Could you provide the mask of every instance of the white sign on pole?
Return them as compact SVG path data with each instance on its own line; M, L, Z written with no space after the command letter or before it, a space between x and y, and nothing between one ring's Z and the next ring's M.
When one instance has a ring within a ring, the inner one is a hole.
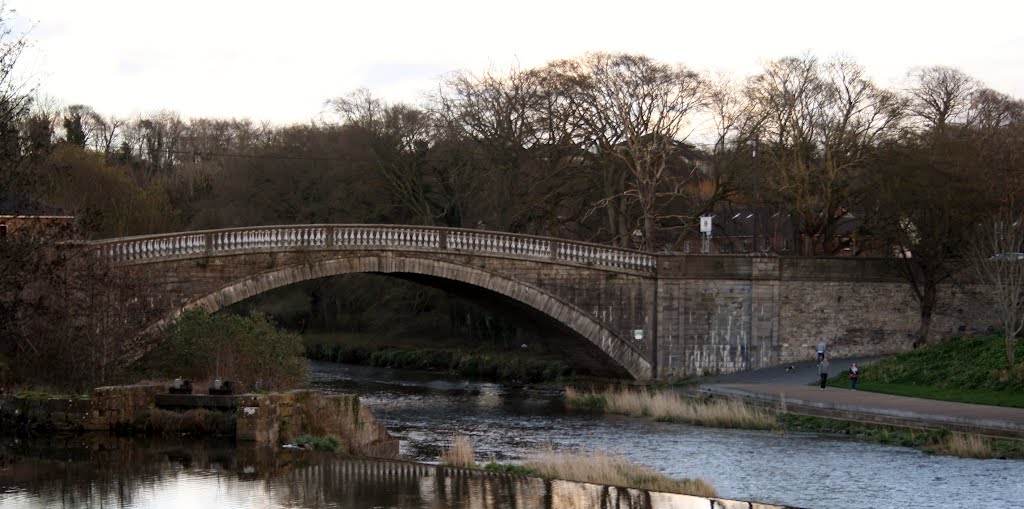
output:
M700 229L701 233L710 234L712 230L712 216L706 215L700 217Z

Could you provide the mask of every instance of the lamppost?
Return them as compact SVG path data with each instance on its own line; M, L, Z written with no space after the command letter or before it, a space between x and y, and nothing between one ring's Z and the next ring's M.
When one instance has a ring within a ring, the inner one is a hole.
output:
M754 196L753 209L754 218L752 233L753 242L752 242L753 253L758 253L758 243L759 207L760 203L759 192L759 136L755 136L753 154L753 180Z

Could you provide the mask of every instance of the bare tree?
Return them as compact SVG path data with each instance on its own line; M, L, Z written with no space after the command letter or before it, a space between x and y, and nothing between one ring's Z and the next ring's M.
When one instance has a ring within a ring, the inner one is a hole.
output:
M464 140L477 178L488 182L481 189L483 200L475 200L470 213L493 228L509 231L540 233L559 232L570 222L577 223L582 216L577 205L587 198L579 185L580 151L576 142L578 137L571 126L558 80L543 70L523 70L514 68L501 74L491 70L479 76L464 71L448 77L435 101L435 116L454 128L453 135Z
M645 249L654 250L658 223L666 202L677 196L680 189L695 177L695 166L679 168L671 164L685 150L682 143L686 139L692 114L706 104L706 81L701 75L680 64L674 65L660 63L643 55L591 53L577 60L556 62L550 67L575 87L571 90L572 99L577 106L575 122L582 127L585 138L582 146L602 156L600 167L600 184L605 196L597 205L608 214L608 225L620 245L627 245L633 229L642 229ZM630 222L628 215L631 205L638 205L639 217Z
M977 80L957 69L945 66L916 67L907 74L910 82L906 92L910 98L909 110L925 130L943 130L947 125L954 124L967 125L970 119L971 97L983 87Z
M458 215L459 197L455 195L463 191L453 182L461 180L465 167L457 162L444 170L436 187L432 187L429 181L431 177L425 165L426 150L436 141L432 121L427 112L404 104L391 105L375 97L367 89L359 89L345 96L329 100L326 104L345 126L362 131L366 135L376 157L379 174L387 181L395 199L409 210L416 223L423 224L435 224L439 219ZM430 193L439 190L442 196Z
M13 32L6 18L8 14L5 3L0 0L0 191L10 191L25 175L22 163L22 152L19 140L19 126L28 113L31 102L32 87L27 80L18 76L15 71L21 54L28 44L25 38Z
M765 177L767 194L780 201L782 206L791 210L797 221L796 227L810 245L801 248L802 254L830 254L839 247L834 243L837 228L847 209L856 202L857 183L862 178L866 160L878 143L897 136L903 105L893 93L878 88L865 75L862 68L850 60L840 57L823 64L812 56L798 58L790 57L768 63L763 72L748 81L746 92L756 119L757 136L763 140L760 153L769 167Z
M1024 214L1019 205L1001 212L989 222L985 222L977 229L971 248L970 259L974 268L981 280L989 284L990 293L1002 322L1008 362L1011 366L1015 364L1015 340L1024 327Z

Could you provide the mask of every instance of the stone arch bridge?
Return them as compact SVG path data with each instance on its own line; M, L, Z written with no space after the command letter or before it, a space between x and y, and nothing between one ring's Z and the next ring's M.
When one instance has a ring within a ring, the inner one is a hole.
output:
M644 380L760 368L814 355L810 346L826 335L838 353L861 354L905 349L916 326L916 311L905 283L892 275L883 261L862 259L811 259L717 255L660 255L560 239L478 230L411 226L330 224L252 227L176 233L101 240L90 244L120 270L144 271L149 303L170 318L187 308L201 307L213 312L255 295L303 281L352 273L372 273L407 279L455 292L544 324L568 360L597 374ZM961 317L940 315L936 328L963 326Z

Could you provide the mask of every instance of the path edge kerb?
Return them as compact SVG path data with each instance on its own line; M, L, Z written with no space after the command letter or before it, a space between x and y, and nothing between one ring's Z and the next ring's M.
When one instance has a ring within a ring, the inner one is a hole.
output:
M762 407L794 414L821 417L915 429L945 429L1002 438L1024 439L1024 424L1015 422L989 419L974 419L957 416L937 414L926 414L918 412L816 401L748 390L718 385L700 387L695 391L706 396L737 398Z

